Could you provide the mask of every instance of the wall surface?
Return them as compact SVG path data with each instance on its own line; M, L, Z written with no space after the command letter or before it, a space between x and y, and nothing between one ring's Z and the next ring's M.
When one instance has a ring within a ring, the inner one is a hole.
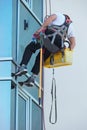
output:
M11 56L12 46L12 34L11 36L12 30L12 0L6 1L0 0L0 130L10 130L10 104L11 106L10 102L11 98L10 99L11 87L11 80L10 76L11 70L11 61L9 60Z
M87 46L86 36L87 24L86 26L87 20L86 10L87 6L87 1L85 0L61 0L53 0L52 3L52 13L56 11L57 12L58 11L69 15L73 21L74 26L75 30L76 42L76 46L74 50L73 59L73 64L72 66L56 68L55 71L55 75L57 87L57 108L58 116L57 122L55 125L51 125L49 122L49 116L51 101L51 93L50 95L51 87L52 73L52 69L44 69L45 71L45 79L44 77L45 83L45 87L44 85L45 91L44 98L45 104L44 102L45 112L45 122L46 130L87 130L87 102L86 104L87 96L87 60L86 56Z

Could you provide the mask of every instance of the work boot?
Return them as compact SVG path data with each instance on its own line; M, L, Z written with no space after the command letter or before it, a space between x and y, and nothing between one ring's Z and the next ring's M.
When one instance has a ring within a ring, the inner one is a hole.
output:
M15 75L16 76L21 76L27 73L28 72L27 69L26 65L22 64L24 65L21 65L18 69L18 70Z
M24 83L24 85L29 86L34 86L35 82L35 77L33 76L29 77Z

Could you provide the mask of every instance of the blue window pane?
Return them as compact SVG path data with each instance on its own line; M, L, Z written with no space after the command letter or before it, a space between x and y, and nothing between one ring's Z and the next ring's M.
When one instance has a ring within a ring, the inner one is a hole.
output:
M11 90L11 130L16 130L16 88L12 89Z
M11 7L12 3L11 4L12 1L11 0L7 1L3 1L3 0L2 1L0 0L0 45L1 43L0 50L0 57L12 56L11 55L12 41L12 34L11 36L12 32L12 5Z
M20 96L19 95L18 104L18 130L26 130L26 101Z
M0 81L0 130L10 130L10 105L11 107L10 100L11 86L11 81Z
M41 123L42 119L41 121L41 108L37 106L39 105L36 105L33 101L32 106L32 130L43 130ZM38 118L38 119L37 120L37 118Z
M3 77L9 77L11 74L11 62L7 61L9 62L5 61L7 62L0 62L0 75L1 79Z

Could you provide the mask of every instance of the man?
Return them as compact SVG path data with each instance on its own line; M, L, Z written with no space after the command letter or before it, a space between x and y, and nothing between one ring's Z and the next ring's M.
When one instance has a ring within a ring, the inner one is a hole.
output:
M72 23L69 17L69 16L61 14L62 13L57 13L55 14L54 14L48 17L44 22L40 29L37 30L34 34L34 36L37 36L44 30L45 35L53 34L54 32L54 31L49 29L49 27L54 26L58 26L58 32L59 32L55 37L54 41L54 45L56 45L56 47L61 48L61 43L62 41L60 40L67 38L69 40L70 44L71 51L72 50L73 50L75 46L76 42L75 44L75 36L74 36ZM33 41L26 46L22 59L21 63L20 64L20 68L19 68L17 73L15 74L18 76L20 76L26 73L27 73L27 67L26 67L33 53L35 53L36 50L41 48L40 42L39 44L37 39L36 41ZM31 71L32 73L31 78L30 76L28 80L26 80L26 85L29 84L27 85L33 86L35 81L35 79L37 76L39 72L40 64L40 53L38 53L38 55L36 57L35 63ZM43 47L45 50L44 57L44 61L50 56L51 52L48 48L47 49L45 45L43 45ZM66 27L67 28L66 30L66 34L64 35L63 36L64 30L63 28L61 33L61 28L65 27L64 28ZM51 41L52 41L53 36L47 38Z

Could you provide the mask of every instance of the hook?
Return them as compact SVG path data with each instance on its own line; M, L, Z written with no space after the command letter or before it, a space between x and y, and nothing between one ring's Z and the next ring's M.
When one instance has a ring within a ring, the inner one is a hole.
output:
M25 31L27 27L28 29L28 23L25 19L24 22L24 29Z

